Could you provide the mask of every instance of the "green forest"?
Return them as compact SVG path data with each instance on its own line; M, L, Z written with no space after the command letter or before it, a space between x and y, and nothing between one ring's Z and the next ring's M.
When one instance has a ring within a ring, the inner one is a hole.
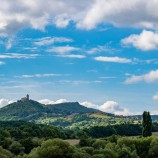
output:
M86 129L75 131L77 130L68 130L52 126L44 125L38 125L33 123L29 123L24 121L0 121L0 158L158 158L158 138L151 136L153 132L158 131L158 124L152 122L149 112L143 112L143 118L142 125L126 124L110 126L96 126ZM74 143L71 142L74 141Z

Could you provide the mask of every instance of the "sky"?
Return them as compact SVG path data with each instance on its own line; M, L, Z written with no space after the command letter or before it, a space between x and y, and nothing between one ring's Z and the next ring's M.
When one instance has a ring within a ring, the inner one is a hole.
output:
M158 4L157 0L96 0L80 0L80 4L73 0L0 0L0 96L0 108L24 96L29 93L31 98L45 104L52 103L52 104L69 101L77 101L86 107L90 107L120 115L125 115L142 114L145 109L153 114L158 114L158 12L157 8Z

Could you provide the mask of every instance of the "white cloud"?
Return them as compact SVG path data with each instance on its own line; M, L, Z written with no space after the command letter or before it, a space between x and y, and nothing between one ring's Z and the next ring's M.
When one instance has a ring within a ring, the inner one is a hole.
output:
M1 61L0 60L0 65L4 65L6 63Z
M102 81L96 80L91 80L93 81L87 80L60 80L59 83L64 84L71 84L75 85L86 84L97 84L102 83Z
M153 70L149 72L149 73L138 76L134 75L129 78L128 77L125 81L126 84L130 84L139 82L143 81L149 83L153 82L158 81L158 70Z
M90 54L94 54L104 52L110 52L110 53L118 50L114 49L115 48L110 48L109 44L111 43L107 43L107 44L101 46L101 45L94 48L92 48L86 51L86 53Z
M64 54L69 53L74 51L78 51L81 49L76 47L70 46L55 46L51 48L46 51L51 52L62 54Z
M34 42L35 45L42 46L50 45L56 43L66 43L73 42L73 40L69 38L63 37L45 37L43 38L37 39L36 42Z
M79 103L84 106L89 108L98 109L98 105L92 103L87 101Z
M54 24L59 28L64 28L68 26L70 21L72 20L65 14L62 15L56 16L54 20Z
M80 104L86 107L91 108L97 109L104 112L111 113L117 115L129 115L131 114L128 109L121 106L116 102L114 101L107 101L103 104L101 105L97 105L90 102L86 102L88 101L84 102L81 102Z
M40 102L42 104L48 105L49 104L58 104L68 102L66 99L60 99L55 101L48 99L44 99L37 101Z
M154 115L158 115L158 111L156 110L154 110L149 112L151 113L149 114Z
M0 32L4 35L9 35L16 32L21 29L24 28L30 27L36 29L44 30L47 25L55 24L58 27L66 27L69 23L70 20L77 20L80 16L85 8L92 2L88 1L86 2L83 0L81 0L79 4L71 0L67 1L61 0L62 1L55 0L49 1L51 0L44 0L46 1L40 0L33 0L35 1L30 0L26 0L20 1L22 0L16 0L13 2L9 0L1 0L0 11Z
M100 56L93 58L98 61L104 62L108 62L121 63L132 63L132 60L126 58L114 57L107 57L103 56Z
M37 78L46 77L50 77L61 76L61 74L35 74L31 75L25 75L19 76L17 77L24 78Z
M71 54L67 55L60 55L60 57L69 58L73 58L82 59L87 57L84 55L74 54Z
M14 102L16 101L14 100L2 99L0 99L0 108L4 107L5 106Z
M158 23L157 19L158 17L158 9L157 11L158 1L156 0L152 0L148 1L144 0L129 0L131 1L123 0L80 0L80 3L76 3L76 1L72 0L51 0L53 1L48 0L42 1L44 0L22 0L24 1L18 0L13 1L9 0L1 0L0 11L0 34L4 36L5 35L9 35L14 33L21 29L30 27L36 29L44 30L47 25L53 24L60 28L67 27L71 20L76 24L78 28L87 29L92 29L96 27L100 24L111 24L120 27L124 26L129 27L137 27L157 29Z
M43 99L38 101L39 103L47 105L48 104L55 104L55 101L47 99Z
M158 94L156 94L153 96L153 100L158 101Z
M60 99L56 101L55 100L55 104L58 104L68 102L66 99Z
M34 58L40 56L37 54L22 54L12 53L8 53L6 54L2 54L0 55L0 59L27 59Z
M140 35L135 34L131 35L128 37L122 40L122 43L126 45L131 45L141 50L146 51L158 49L158 33L150 31L143 30L142 33L138 34Z
M158 14L156 7L158 5L158 1L154 0L149 1L139 0L133 0L129 1L125 0L95 0L89 8L85 13L83 20L81 19L79 23L76 25L80 28L87 29L91 29L95 28L98 24L102 23L109 24L109 23L119 27L125 26L128 27L134 27L153 28L153 29L157 28L158 24L157 20Z
M117 115L128 115L129 113L128 109L125 108L120 106L117 102L113 101L108 101L103 104L104 105L99 106L99 109L102 111L110 113L113 113Z

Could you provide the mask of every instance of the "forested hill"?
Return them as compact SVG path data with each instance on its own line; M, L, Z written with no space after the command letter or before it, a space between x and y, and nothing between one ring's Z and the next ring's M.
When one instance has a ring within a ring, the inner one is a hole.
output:
M65 113L69 114L78 113L84 114L85 113L90 113L99 112L99 110L94 109L85 107L81 105L77 102L67 102L63 103L50 105L46 105L47 107L50 111L54 111L58 113Z
M6 106L2 108L0 108L0 121L7 121L22 120L39 124L43 124L61 127L68 129L80 129L89 128L95 126L105 126L109 125L128 124L141 124L142 117L141 115L133 116L118 116L100 111L95 109L89 108L86 107L81 105L77 102L69 102L57 104L49 105L45 105L33 100L28 99L24 99L13 103ZM158 120L158 116L154 115L156 116L152 116L152 121Z
M21 101L22 100L15 102L4 107L0 109L0 120L22 120L33 121L39 118L40 117L49 117L61 115L64 116L70 115L78 113L80 114L93 113L100 112L97 110L85 107L81 105L77 102L70 102L57 104L51 105L45 105L40 103L33 100L29 100Z

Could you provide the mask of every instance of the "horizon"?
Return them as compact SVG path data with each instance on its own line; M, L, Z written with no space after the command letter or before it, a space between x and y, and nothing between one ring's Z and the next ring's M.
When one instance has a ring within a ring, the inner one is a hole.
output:
M158 58L157 52L158 50L158 24L157 19L158 12L156 6L158 6L158 2L154 0L149 1L139 0L128 1L124 0L89 0L87 1L81 0L79 4L71 0L52 1L48 0L43 1L41 0L22 0L24 1L16 0L14 2L7 0L1 0L0 11L0 107L3 107L13 100L17 100L26 94L30 94L33 99L38 101L43 100L50 102L67 101L83 103L87 107L100 108L105 112L110 112L116 114L128 115L142 113L149 110L151 114L158 114Z

